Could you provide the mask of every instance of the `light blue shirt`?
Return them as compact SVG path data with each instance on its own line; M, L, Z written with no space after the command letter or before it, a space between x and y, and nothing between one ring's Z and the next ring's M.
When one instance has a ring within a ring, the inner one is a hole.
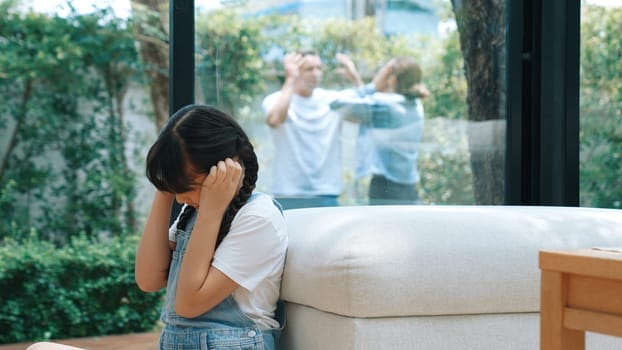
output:
M424 122L424 111L420 99L408 100L401 94L376 92L373 83L352 90L348 96L343 96L331 104L332 108L344 114L346 118L360 124L357 144L358 152L356 177L360 177L370 174L382 175L391 181L403 184L416 184L419 180L419 174L417 169L418 149L422 137Z

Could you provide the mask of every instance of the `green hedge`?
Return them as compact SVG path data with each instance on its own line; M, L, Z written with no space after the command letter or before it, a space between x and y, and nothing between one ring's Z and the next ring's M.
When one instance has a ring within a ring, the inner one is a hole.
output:
M60 248L32 236L22 240L6 239L0 248L0 331L0 343L4 343L137 332L153 329L158 322L163 293L144 293L137 288L134 278L134 260L138 237L132 236L101 241L95 241L82 237L75 238Z

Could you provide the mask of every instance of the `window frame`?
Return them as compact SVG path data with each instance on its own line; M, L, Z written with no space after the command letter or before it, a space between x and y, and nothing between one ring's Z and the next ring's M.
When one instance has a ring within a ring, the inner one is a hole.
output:
M580 0L554 0L542 2L538 0L508 0L507 71L507 129L505 190L506 204L515 205L544 205L579 206L579 98Z
M538 205L579 206L579 96L580 0L507 0L507 51L506 60L507 108L506 112L505 205ZM194 103L194 56L195 8L194 0L169 0L170 19L169 109L171 113L185 105Z

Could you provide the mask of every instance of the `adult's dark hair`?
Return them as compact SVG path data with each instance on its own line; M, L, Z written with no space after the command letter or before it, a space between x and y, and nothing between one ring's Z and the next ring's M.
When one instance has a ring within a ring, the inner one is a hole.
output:
M297 50L296 52L304 57L307 56L319 56L318 52L312 49L300 49L302 50Z
M232 200L224 214L219 231L216 246L220 243L229 232L233 218L250 197L256 185L258 166L257 158L253 147L248 137L239 124L231 117L215 107L203 105L190 105L182 108L173 114L148 152L146 163L146 174L148 179L159 190L174 193L182 193L190 190L196 185L188 174L189 170L196 174L208 174L211 167L215 165L221 160L238 156L244 168L243 184L236 197ZM178 228L184 228L188 219L196 209L187 206L178 223Z
M417 87L421 83L422 77L422 70L420 66L413 58L407 57L397 57L392 66L392 72L396 77L397 81L396 92L403 95L409 99L423 97Z

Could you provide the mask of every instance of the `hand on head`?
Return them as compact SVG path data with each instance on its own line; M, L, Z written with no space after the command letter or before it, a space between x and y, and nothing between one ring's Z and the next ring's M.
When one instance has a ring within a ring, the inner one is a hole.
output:
M425 85L426 84L421 83L417 83L411 88L411 92L415 95L422 99L428 97L430 94L430 92Z
M303 62L304 58L302 54L294 52L289 52L291 53L286 54L283 61L285 74L286 78L290 78L295 80L300 74L300 68Z
M354 63L349 56L345 55L346 54L337 53L336 58L340 65L340 67L335 71L341 76L358 86L363 85L363 82L358 72Z
M392 73L392 67L395 61L396 60L391 60L381 68L377 72L374 77L372 81L377 91L386 91L390 89L392 84L392 80L394 79L394 75Z
M203 181L201 185L200 202L200 208L204 208L208 210L214 210L224 212L235 196L242 185L243 171L241 164L228 157L227 159L218 162L217 165L212 166L208 174Z

